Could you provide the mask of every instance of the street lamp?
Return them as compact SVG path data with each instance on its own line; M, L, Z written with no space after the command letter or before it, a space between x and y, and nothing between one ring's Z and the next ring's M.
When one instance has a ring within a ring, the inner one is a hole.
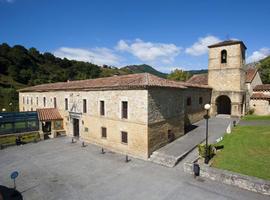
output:
M204 116L206 120L206 138L205 153L205 159L204 163L207 164L208 164L209 160L209 156L208 141L208 123L209 115L209 111L211 107L210 104L206 104L205 103L204 108L207 112L208 113Z

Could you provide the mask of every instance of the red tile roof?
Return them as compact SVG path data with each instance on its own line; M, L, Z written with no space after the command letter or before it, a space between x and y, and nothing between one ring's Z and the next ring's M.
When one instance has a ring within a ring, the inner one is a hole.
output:
M208 74L197 74L193 75L188 81L187 79L187 83L190 83L202 85L208 85ZM255 68L249 68L248 70L247 68L246 78L246 82L248 83L252 82L252 81L254 78L258 70Z
M63 119L60 114L58 110L55 108L41 108L43 109L38 109L36 110L38 114L38 117L40 121L44 121L59 120Z
M187 79L187 83L190 83L202 85L208 85L208 74L195 74L197 75L193 75L188 81Z
M244 48L247 49L244 43L242 42L244 41L232 40L225 40L227 41L223 41L212 45L208 46L210 48L222 46L232 45L235 44L239 44L243 45Z
M249 68L248 70L247 68L246 75L246 82L248 83L252 82L252 81L254 78L258 70L255 68Z
M261 84L263 85L259 85L255 86L253 90L256 91L269 91L270 89L270 84Z
M270 95L268 95L261 93L253 93L251 97L251 99L266 99L266 100L270 99Z
M62 82L45 84L24 88L17 91L22 92L40 92L44 91L65 90L98 90L119 89L131 89L142 88L157 87L161 87L176 88L183 89L187 87L208 87L206 86L202 86L194 84L188 84L184 82L174 81L166 79L161 78L148 73L142 73L138 74L134 74L118 76L109 77L84 80L76 81Z

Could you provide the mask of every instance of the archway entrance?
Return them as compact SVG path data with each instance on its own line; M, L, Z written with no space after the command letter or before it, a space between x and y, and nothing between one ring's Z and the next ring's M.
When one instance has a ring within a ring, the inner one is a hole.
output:
M231 113L231 101L229 97L224 95L220 96L216 99L217 110L217 114L226 114L230 115Z

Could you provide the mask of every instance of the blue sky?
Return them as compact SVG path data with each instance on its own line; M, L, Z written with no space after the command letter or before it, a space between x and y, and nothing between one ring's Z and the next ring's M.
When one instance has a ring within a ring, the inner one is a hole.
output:
M167 72L175 68L180 68L185 70L207 68L207 46L213 43L230 38L242 40L248 48L247 52L248 62L255 61L270 54L270 42L269 38L270 32L270 0L264 0L255 1L249 0L241 1L233 0L191 0L187 1L173 0L85 0L0 0L0 43L5 42L11 45L20 44L28 48L35 47L42 52L49 51L57 56L103 64L113 65L119 67L129 64L150 64L160 71Z

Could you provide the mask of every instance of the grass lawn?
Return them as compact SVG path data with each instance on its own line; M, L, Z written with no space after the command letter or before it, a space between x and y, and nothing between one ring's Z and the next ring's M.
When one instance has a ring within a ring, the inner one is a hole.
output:
M270 119L270 115L263 116L253 115L247 115L243 117L243 120L265 120L270 120ZM270 121L269 121L269 125L270 123Z
M253 176L264 179L270 180L270 126L238 126L234 128L232 133L225 135L224 139L218 144L224 145L224 149L218 152L216 156L213 158L213 162L212 166L218 168L224 169L251 176Z

